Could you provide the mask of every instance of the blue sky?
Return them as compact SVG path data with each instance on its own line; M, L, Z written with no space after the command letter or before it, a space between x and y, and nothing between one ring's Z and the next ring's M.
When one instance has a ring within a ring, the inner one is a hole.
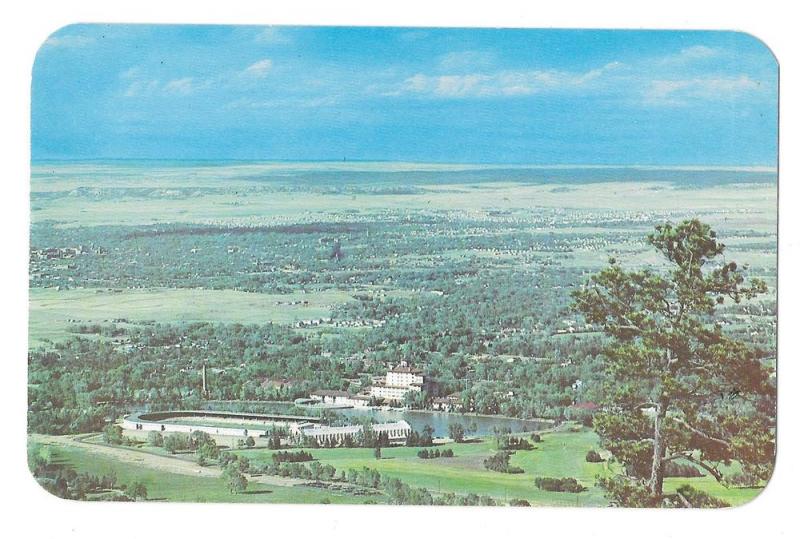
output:
M32 159L146 158L150 159L363 160L529 164L776 165L778 67L765 45L747 34L724 32L612 31L125 25L72 25L55 32L40 48L32 71Z

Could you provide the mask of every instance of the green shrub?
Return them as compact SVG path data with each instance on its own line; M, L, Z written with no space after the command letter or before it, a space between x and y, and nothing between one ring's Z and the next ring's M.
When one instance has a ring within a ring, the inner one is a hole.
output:
M190 443L189 436L184 433L172 433L163 438L163 448L170 453L173 454L179 451L190 449Z
M588 451L585 458L586 462L596 463L603 462L604 460L600 454L596 451L592 449Z
M727 484L739 487L753 487L757 486L762 482L759 476L755 474L746 472L742 472L729 475L726 479Z
M163 447L164 439L161 433L157 431L150 431L147 436L148 444L155 447Z
M103 431L103 441L108 444L115 445L120 445L124 443L123 429L119 425L113 424L109 424Z
M497 437L497 448L500 450L529 450L534 449L534 446L527 440L525 438L508 435L502 435Z
M289 462L303 462L312 461L313 457L311 453L302 450L293 452L287 451L279 451L272 454L272 459L274 463Z
M517 474L525 472L522 468L510 465L510 457L511 453L507 451L500 451L484 460L484 465L486 469L503 473Z
M541 490L556 492L564 492L579 493L588 490L583 486L574 478L559 478L539 477L535 479L535 485Z

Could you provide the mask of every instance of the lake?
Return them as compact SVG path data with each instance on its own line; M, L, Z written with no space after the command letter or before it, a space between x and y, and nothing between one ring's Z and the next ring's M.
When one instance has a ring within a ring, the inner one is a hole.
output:
M308 410L312 416L325 408L349 419L358 420L367 417L378 423L393 422L405 419L415 431L421 432L425 426L432 426L435 437L447 437L450 423L459 423L469 430L468 434L481 436L493 434L495 428L504 429L508 428L513 432L535 431L553 427L554 421L545 419L529 420L498 416L477 415L415 410L385 409L345 408L314 406L297 406L293 403L276 401L269 402L259 401L240 401L239 406L232 408L238 411L269 413L288 413L297 414L299 410ZM212 410L228 409L219 406L223 401L214 401L207 404L202 408Z

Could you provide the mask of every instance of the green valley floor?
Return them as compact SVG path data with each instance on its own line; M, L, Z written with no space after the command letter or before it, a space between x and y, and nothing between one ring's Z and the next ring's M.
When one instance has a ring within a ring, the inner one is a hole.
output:
M437 447L453 449L454 458L421 459L417 455L419 448L398 447L384 448L380 459L376 459L372 449L353 448L311 449L314 458L339 470L369 468L377 470L383 475L399 479L412 486L426 488L434 493L452 492L462 494L488 495L502 503L515 498L528 500L533 506L608 506L603 491L595 486L596 477L614 473L608 462L590 463L585 460L587 450L599 448L597 435L590 429L574 426L544 434L534 450L515 452L510 463L525 470L523 474L506 474L485 470L483 460L495 451L493 439L459 444L451 443ZM107 446L99 443L99 436L65 437L31 435L30 441L51 446L58 462L71 466L78 472L102 475L114 472L120 483L141 482L146 485L149 500L197 502L344 503L386 503L387 499L380 495L353 496L326 489L304 486L303 481L269 476L251 476L246 494L230 494L217 466L201 467L185 457L171 456L159 448L144 447L140 449ZM667 478L664 489L671 492L685 483L735 505L743 505L758 495L762 488L727 488L710 477L694 478ZM549 492L538 489L533 482L538 477L574 477L588 489L580 494ZM271 462L271 450L258 448L235 451L256 463Z

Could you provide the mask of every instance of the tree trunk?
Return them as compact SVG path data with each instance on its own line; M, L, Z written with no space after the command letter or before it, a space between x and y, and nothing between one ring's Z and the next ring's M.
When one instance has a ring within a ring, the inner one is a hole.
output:
M654 434L653 455L651 473L649 484L651 494L660 499L663 493L663 485L665 464L664 460L666 448L663 432L664 421L668 404L664 399L660 399L657 406L654 427Z

